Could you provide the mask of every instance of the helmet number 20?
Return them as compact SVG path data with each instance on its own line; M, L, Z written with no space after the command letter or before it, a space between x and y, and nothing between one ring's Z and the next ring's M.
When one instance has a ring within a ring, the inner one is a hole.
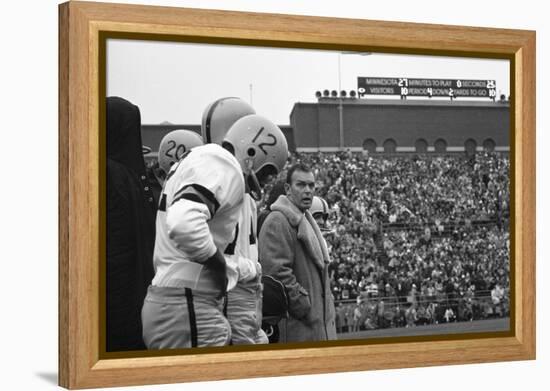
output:
M185 154L186 150L186 148L184 144L177 145L175 141L173 140L168 140L169 148L166 150L165 155L170 158L176 158L176 160L178 160ZM175 149L175 153L171 152Z
M262 152L266 155L268 154L264 147L269 146L275 146L277 142L276 137L271 133L267 133L266 136L271 139L271 142L263 142L258 144L258 146ZM252 140L254 144L258 138L263 131L264 131L264 127L261 127L256 135Z

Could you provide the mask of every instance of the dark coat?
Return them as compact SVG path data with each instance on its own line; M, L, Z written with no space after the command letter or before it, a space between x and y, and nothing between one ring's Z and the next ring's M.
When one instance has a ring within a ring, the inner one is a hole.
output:
M264 274L272 276L282 282L286 290L289 303L289 319L283 319L279 325L280 331L280 342L323 341L336 339L334 302L331 292L328 271L329 259L324 240L313 218L309 212L303 213L283 195L271 207L272 212L268 215L260 232L259 241L259 256Z
M107 224L106 249L107 253L106 276L106 351L145 350L142 337L141 310L146 292L154 273L152 260L155 235L153 198L146 180L145 169L142 153L139 109L126 100L110 96L107 100L107 168L106 188Z

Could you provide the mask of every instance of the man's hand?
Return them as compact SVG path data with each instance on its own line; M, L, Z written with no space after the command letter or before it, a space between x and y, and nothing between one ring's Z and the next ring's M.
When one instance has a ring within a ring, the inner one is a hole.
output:
M224 257L219 250L216 250L215 254L208 258L204 264L208 269L212 271L217 285L220 289L220 297L225 296L227 292L228 280L226 270L226 262Z

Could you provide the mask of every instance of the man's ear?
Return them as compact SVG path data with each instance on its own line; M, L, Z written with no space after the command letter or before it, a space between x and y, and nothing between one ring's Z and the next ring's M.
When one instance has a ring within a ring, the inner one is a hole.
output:
M290 184L286 183L284 183L284 187L286 195L288 195L290 191Z

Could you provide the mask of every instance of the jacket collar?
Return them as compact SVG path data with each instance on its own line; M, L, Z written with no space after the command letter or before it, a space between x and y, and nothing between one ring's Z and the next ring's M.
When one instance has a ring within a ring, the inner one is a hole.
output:
M303 244L307 253L309 254L318 268L323 271L324 265L330 262L330 258L325 241L315 221L309 211L301 212L285 195L281 195L271 207L271 211L279 211L286 217L290 225L296 228L297 232L297 237Z
M300 211L297 206L288 199L286 195L281 195L271 206L271 211L278 211L284 214L291 226L298 227L304 217L304 212Z

